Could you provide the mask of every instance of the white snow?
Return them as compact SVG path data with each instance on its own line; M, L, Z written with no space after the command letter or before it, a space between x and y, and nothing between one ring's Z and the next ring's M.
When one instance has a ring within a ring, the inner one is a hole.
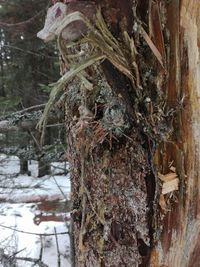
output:
M24 175L20 175L17 177L8 177L6 180L6 188L0 186L0 201L5 200L9 202L27 202L34 201L49 200L54 200L61 199L69 197L70 186L69 181L69 177L65 176L45 176L41 178L37 178L29 176ZM2 179L5 180L5 178Z
M56 243L56 239L54 234L56 229L61 262L61 267L70 267L69 258L70 257L69 238L68 234L60 234L58 233L68 232L67 222L62 221L41 221L39 225L34 224L34 216L41 213L38 209L38 202L44 200L64 200L69 199L70 189L70 185L69 176L56 175L56 170L54 176L46 176L42 178L36 178L37 170L37 162L32 162L29 166L32 176L21 175L17 175L19 172L19 161L17 157L5 157L5 155L0 155L0 199L1 203L0 208L0 249L4 249L4 252L9 255L18 252L17 257L28 257L38 259L41 252L41 246L43 247L42 260L49 267L57 267L58 255ZM33 263L25 261L20 260L16 261L19 267L25 267L33 266ZM58 167L62 166L58 163L54 163L53 165ZM43 213L45 215L51 215L51 213ZM0 267L4 267L1 263L1 258L0 261ZM63 215L60 212L60 217Z

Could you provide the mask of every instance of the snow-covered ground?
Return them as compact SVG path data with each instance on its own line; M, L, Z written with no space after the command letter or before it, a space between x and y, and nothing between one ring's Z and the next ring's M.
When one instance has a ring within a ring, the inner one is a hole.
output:
M54 171L54 175L50 177L46 176L42 178L37 178L37 163L32 161L28 168L31 172L31 176L22 175L18 175L19 171L19 161L17 157L10 157L6 158L5 155L0 155L0 199L1 203L0 208L0 250L3 249L5 254L11 256L15 253L17 257L23 257L31 259L39 259L49 267L70 267L69 258L70 257L69 238L68 234L62 234L68 231L67 224L62 217L66 218L67 215L62 213L58 214L62 221L49 221L50 215L56 216L50 213L53 211L46 213L38 209L39 205L41 201L59 201L63 202L69 198L70 190L69 176L64 176L56 175L56 167ZM18 260L17 263L19 267L27 266L25 267L34 266L33 262L26 262L22 260ZM37 226L34 222L35 215L41 215L45 217ZM55 163L52 165L62 167L59 163ZM2 263L0 258L0 267L5 267ZM57 234L57 243L56 241L55 230ZM61 263L59 266L59 254Z

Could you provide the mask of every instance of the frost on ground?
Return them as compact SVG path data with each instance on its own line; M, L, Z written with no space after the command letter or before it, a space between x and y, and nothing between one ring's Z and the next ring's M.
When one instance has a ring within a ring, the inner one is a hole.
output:
M70 267L69 259L70 255L68 229L69 214L64 213L63 209L56 213L51 210L40 210L41 205L44 201L51 207L51 203L56 203L60 205L69 199L70 185L68 176L60 176L55 174L50 177L46 176L42 178L36 178L37 168L36 162L32 162L29 166L32 176L18 175L19 171L19 160L15 157L11 157L5 158L5 155L0 155L0 199L1 203L0 208L0 252L3 251L6 255L11 256L15 254L17 258L39 259L49 267ZM20 259L16 261L18 267L25 267L33 266L34 262L24 261ZM5 267L2 259L0 259L0 267ZM35 220L36 217L40 218L39 222ZM61 165L54 163L54 167ZM57 234L57 243L56 240L55 231Z

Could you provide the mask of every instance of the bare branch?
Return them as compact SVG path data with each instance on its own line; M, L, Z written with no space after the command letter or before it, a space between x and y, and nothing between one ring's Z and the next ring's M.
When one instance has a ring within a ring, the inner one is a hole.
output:
M7 47L13 49L18 50L25 53L34 55L35 56L48 58L57 59L57 56L49 56L44 54L38 53L33 52L29 50L25 50L15 46L9 45L5 45L4 43L3 47Z
M66 196L63 191L61 187L57 182L57 181L53 175L52 177L55 182L57 186L64 198L66 198Z
M41 14L46 10L44 9L40 11L32 17L25 21L20 22L16 23L7 23L0 21L0 26L9 28L16 27L14 28L24 26L29 24L33 22L34 22L34 20L41 16Z
M56 229L54 226L55 237L56 241L57 255L57 261L58 259L57 263L57 267L60 267L61 266L61 262L60 258L61 258L59 247L57 234Z
M29 131L36 128L36 125L42 114L41 108L42 110L45 106L45 104L40 104L42 105L39 105L24 109L20 111L9 114L5 116L0 117L0 132L3 133L9 131L19 131L17 130ZM60 126L63 124L59 124L63 121L63 113L58 110L55 110L59 112L52 112L48 119L48 127L53 127Z
M48 265L47 265L41 261L41 260L28 257L15 257L16 260L20 260L25 261L32 262L36 264L41 267L48 267Z
M41 153L42 151L42 147L41 146L32 132L33 131L29 131L29 133L33 140L36 146Z
M40 104L38 105L32 106L16 112L9 114L5 116L0 117L0 121L4 120L12 116L21 115L27 112L33 111L40 110L44 108L46 104Z
M43 233L37 233L24 231L16 229L12 227L10 227L0 224L0 227L12 230L13 231L14 231L26 234L40 236L55 236L55 233L48 233L50 234L46 233L47 234ZM64 232L57 233L57 235L61 235L70 234L66 231Z
M43 238L44 237L40 236L40 240L41 246L39 258L40 262L42 260L43 250L44 249L43 244Z

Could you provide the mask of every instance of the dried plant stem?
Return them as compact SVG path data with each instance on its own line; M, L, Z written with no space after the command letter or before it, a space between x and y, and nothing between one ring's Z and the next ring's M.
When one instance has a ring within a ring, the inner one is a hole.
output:
M75 12L70 14L66 16L61 24L57 29L58 39L58 46L61 54L66 62L70 59L65 55L65 51L63 51L61 43L61 34L64 28L72 22L79 20L83 21L88 28L89 33L88 36L77 42L71 45L71 46L83 43L87 41L93 49L94 53L89 56L88 58L76 65L71 67L68 72L63 75L56 83L50 86L54 86L50 94L49 100L47 103L44 111L37 126L42 132L41 136L41 140L45 139L44 138L44 130L46 125L49 112L55 101L57 96L62 90L67 81L77 75L86 86L91 87L91 83L87 80L82 72L88 67L94 64L98 61L106 59L110 61L112 65L118 69L122 73L129 78L134 89L135 87L135 75L136 77L136 83L139 84L139 72L137 66L135 62L135 57L134 42L130 37L125 39L129 40L130 43L127 47L127 43L121 45L108 29L99 9L96 15L96 24L94 27L91 23L83 14L79 12ZM127 50L129 51L127 55ZM123 47L125 44L125 48Z

